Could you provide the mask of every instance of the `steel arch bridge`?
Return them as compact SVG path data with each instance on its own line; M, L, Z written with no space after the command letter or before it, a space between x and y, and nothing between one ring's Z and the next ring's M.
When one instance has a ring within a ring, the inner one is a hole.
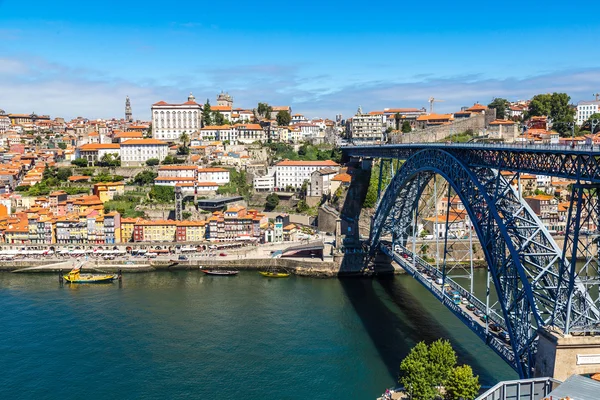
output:
M430 266L412 250L412 265L393 251L399 246L405 250L410 236L415 230L419 200L424 190L436 175L442 176L462 201L482 248L498 299L500 313L488 313L485 329L469 320L468 316L443 292L447 283L456 286L444 270L436 273L443 282L437 290L420 275L419 280L481 337L524 378L534 374L538 329L558 329L565 333L588 333L600 330L600 321L596 238L581 238L582 227L593 224L595 230L598 211L598 189L600 185L600 154L590 151L565 151L565 147L542 146L527 148L510 146L482 145L416 144L343 148L345 155L366 158L405 159L380 198L372 222L369 244L371 256L380 251L393 257L410 273L417 277L420 270L432 270ZM565 243L561 250L542 223L511 183L518 180L521 172L555 176L572 179L576 182L572 188ZM510 347L497 339L488 329L489 320L502 326L510 336ZM587 259L583 269L576 266L578 255ZM391 235L391 247L380 239Z

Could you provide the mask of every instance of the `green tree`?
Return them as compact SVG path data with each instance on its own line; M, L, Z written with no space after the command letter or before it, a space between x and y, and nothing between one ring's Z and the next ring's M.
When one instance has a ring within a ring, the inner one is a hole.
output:
M153 200L158 203L170 203L174 202L175 196L174 187L170 186L165 186L153 185L149 193L149 197Z
M213 111L215 112L212 112L212 120L214 125L216 125L221 126L225 124L225 118L223 114L217 111Z
M158 175L157 173L151 170L145 170L141 172L140 172L134 177L133 182L135 184L142 186L149 185L153 184L154 180Z
M267 106L267 108L265 112L265 118L269 120L271 119L271 114L273 110L271 106Z
M275 193L270 193L266 198L266 203L265 205L266 209L271 210L275 209L279 203L279 198L277 194Z
M410 133L412 130L412 128L409 121L403 121L401 129L402 133Z
M207 98L206 102L203 107L202 116L202 126L205 126L212 125L211 114L211 108L209 100Z
M70 162L72 164L79 167L86 167L88 166L88 162L86 159L82 158L78 158Z
M457 357L449 341L440 339L432 343L429 347L429 361L431 365L430 377L434 385L437 386L444 385L452 372L453 369L457 362Z
M175 158L170 154L168 154L164 159L162 162L163 165L167 165L174 164L175 162Z
M434 398L437 392L432 384L432 380L429 376L430 369L429 354L429 350L427 346L424 342L419 342L402 361L400 365L400 377L399 382L402 383L412 399L421 400L430 400Z
M60 181L67 181L70 176L72 176L72 169L70 168L58 168L57 172L56 173L56 178Z
M265 103L259 102L257 108L257 112L259 116L264 116L266 113L269 107L267 103Z
M396 131L400 131L400 122L402 118L400 113L398 111L396 114L395 112L394 118L396 126Z
M506 115L506 111L509 107L510 105L509 101L503 98L494 98L490 104L488 104L488 108L495 109L496 111L496 118L499 119L505 119Z
M594 132L592 133L596 133L600 131L600 124L598 124L598 121L600 121L600 113L594 113L583 123L580 129L579 135L584 135L583 130L588 130L590 134L592 129L593 128ZM592 128L592 121L593 121L596 120L596 125Z
M106 167L119 167L121 164L120 156L116 155L112 153L106 153L108 154L104 154L100 161L99 160L98 165Z
M65 150L67 148L67 144L63 142L59 142L61 143L58 143L58 147L63 150ZM37 142L38 144L41 143L41 138L42 137L37 136L36 139L36 141L39 137L40 141L40 142Z
M160 162L158 158L151 158L147 160L146 161L146 165L149 166L155 166L159 164Z
M474 376L471 367L467 365L462 365L454 368L445 384L446 394L446 400L471 400L475 398L479 392L480 386L478 376Z
M529 119L534 116L547 116L552 120L553 128L563 136L567 136L571 134L571 128L570 124L574 122L575 110L569 105L570 97L565 93L554 93L550 94L540 94L533 97L530 103L526 118Z
M192 214L192 213L187 211L183 211L182 214L183 219L185 220L189 220L191 218Z
M299 200L299 201L296 207L296 211L299 213L303 213L307 212L310 208L306 202L305 200Z
M188 142L189 144L190 136L184 131L180 136L180 140L183 145L183 146L187 146Z
M290 124L291 120L291 116L289 112L285 110L282 110L277 113L276 117L277 123L280 126L287 126Z

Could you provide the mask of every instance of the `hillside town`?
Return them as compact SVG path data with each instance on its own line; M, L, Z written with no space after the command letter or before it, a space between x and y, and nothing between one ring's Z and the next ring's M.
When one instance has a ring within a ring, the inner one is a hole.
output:
M342 163L340 147L347 145L377 145L387 143L433 142L487 142L529 145L541 144L576 147L600 145L600 100L585 100L573 105L565 94L539 95L530 100L514 101L495 99L488 105L476 103L451 113L436 114L437 99L429 98L429 108L387 108L366 112L359 106L356 114L346 119L338 114L335 119L309 118L293 112L291 106L273 106L262 102L252 108L235 107L232 95L221 92L214 103L198 103L192 93L183 102L158 101L150 106L151 120L134 119L130 99L126 97L124 118L102 119L75 118L71 120L33 113L23 114L0 111L0 147L3 151L0 167L0 242L8 244L58 244L63 245L135 243L217 243L224 242L271 243L303 240L319 230L333 233L335 224L322 222L330 213L338 214L351 184L359 172L355 165ZM565 230L571 182L548 177L522 174L517 178L509 173L507 177L551 232L560 233ZM432 237L463 237L471 226L457 196L439 198L440 210L452 210L452 218L446 218L446 211L424 218L423 232ZM367 196L364 208L374 207L374 201Z

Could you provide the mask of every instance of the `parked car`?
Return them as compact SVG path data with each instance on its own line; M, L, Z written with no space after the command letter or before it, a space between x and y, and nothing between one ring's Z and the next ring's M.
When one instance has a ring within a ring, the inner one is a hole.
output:
M423 239L426 240L433 240L434 238L434 236L430 234L428 235L423 236Z
M178 260L183 261L188 260L188 257L184 255L180 255L178 258Z
M225 253L221 253L218 255L223 257L228 255Z

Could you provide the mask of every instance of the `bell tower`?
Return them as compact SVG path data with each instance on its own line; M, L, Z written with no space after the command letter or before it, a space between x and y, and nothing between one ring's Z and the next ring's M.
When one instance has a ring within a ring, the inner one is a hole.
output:
M127 95L126 97L125 110L125 121L128 122L133 122L131 105L130 103L130 99Z

